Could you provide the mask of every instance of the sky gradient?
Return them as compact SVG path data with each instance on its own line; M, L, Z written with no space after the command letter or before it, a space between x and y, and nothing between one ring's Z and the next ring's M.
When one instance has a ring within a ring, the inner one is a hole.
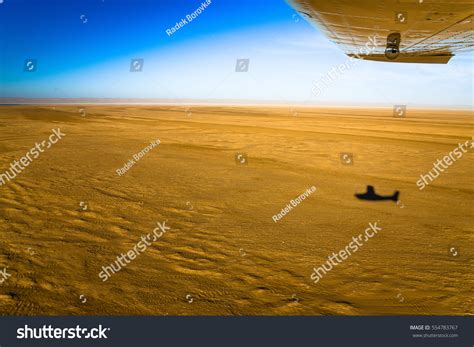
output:
M313 85L335 66L345 63L348 59L338 46L334 44L308 23L283 1L245 0L213 0L197 17L170 36L165 31L201 6L201 1L189 0L164 1L134 0L0 0L0 97L51 98L132 98L218 100L262 100L292 103L308 101L315 104L368 105L385 105L404 104L418 106L473 107L473 53L455 56L448 65L401 64L361 61L336 79L316 97L312 92ZM236 58L249 58L249 72L235 72ZM131 59L144 59L142 72L130 72ZM33 72L25 72L25 62L34 58L36 65Z

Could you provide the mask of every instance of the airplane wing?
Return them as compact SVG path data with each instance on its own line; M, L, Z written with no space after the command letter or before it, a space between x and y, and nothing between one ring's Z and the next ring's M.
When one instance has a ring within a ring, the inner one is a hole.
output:
M446 64L454 56L456 52L471 51L474 46L474 32L473 28L474 6L474 0L286 0L289 4L299 12L308 21L322 30L331 40L340 45L347 55L352 57L378 61L418 63L437 63ZM380 44L371 46L368 42L370 37L377 37Z

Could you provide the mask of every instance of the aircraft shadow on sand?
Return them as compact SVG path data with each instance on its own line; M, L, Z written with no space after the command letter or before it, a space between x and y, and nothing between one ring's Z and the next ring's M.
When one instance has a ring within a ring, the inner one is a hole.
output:
M396 191L393 195L389 196L384 196L378 195L375 191L374 187L370 185L367 186L367 191L366 193L362 193L356 194L355 195L358 199L363 200L377 201L390 200L396 202L398 201L399 197L399 191Z

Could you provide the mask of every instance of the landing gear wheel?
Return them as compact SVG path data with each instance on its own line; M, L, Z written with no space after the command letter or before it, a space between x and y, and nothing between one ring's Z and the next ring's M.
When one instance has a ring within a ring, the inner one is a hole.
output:
M398 33L392 33L388 35L387 40L387 44L386 48L385 53L386 58L392 60L398 58L400 51L399 47L400 45L401 39L401 35Z
M394 48L387 48L385 51L385 55L387 59L394 60L397 58L398 58L399 54L400 53L398 49Z

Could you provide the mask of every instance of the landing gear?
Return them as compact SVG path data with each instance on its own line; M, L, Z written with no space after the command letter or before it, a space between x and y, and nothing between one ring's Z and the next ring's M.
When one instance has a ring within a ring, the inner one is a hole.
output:
M387 44L386 48L385 53L386 58L392 60L396 59L399 55L400 51L399 48L401 40L401 35L398 33L393 33L387 36Z

